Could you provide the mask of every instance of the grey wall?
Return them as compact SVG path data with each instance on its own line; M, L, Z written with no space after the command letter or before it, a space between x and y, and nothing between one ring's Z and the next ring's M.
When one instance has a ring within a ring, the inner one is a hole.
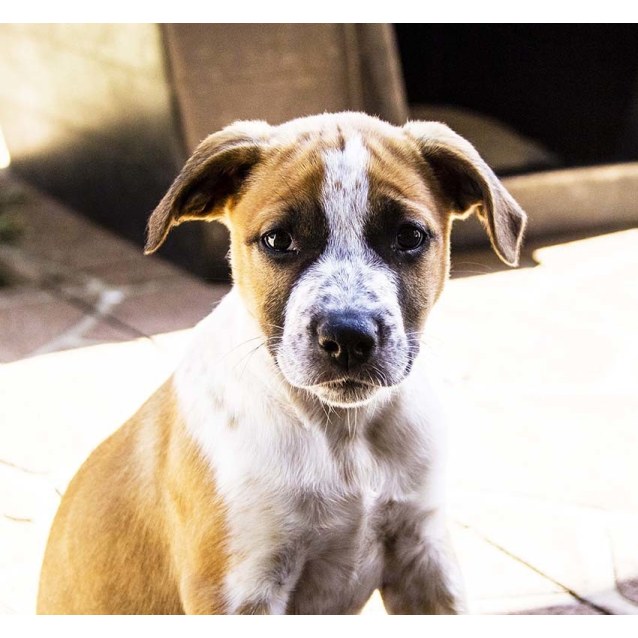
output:
M391 25L316 24L167 24L164 28L176 93L183 119L187 142L191 149L208 134L237 119L263 119L276 124L298 117L324 111L363 110L378 114L388 120L402 123L407 115L400 65Z
M72 206L89 217L142 245L147 218L181 166L186 154L177 120L165 66L162 32L158 25L94 24L27 25L3 24L0 28L0 123L11 155L13 171ZM202 267L192 256L198 254L198 238L193 230L184 230L167 249L168 254L195 270Z

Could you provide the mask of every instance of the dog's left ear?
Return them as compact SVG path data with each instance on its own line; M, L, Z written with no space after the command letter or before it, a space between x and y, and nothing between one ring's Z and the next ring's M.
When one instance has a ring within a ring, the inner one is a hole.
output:
M431 168L451 206L451 212L463 216L476 211L486 229L495 252L507 264L513 266L518 264L519 252L527 217L525 213L504 187L470 142L459 135L443 123L414 121L403 126L406 133L416 141L422 157Z
M262 156L270 136L271 128L265 121L239 121L208 137L200 143L152 214L148 222L145 254L153 253L162 245L172 227L189 220L209 220L219 218L238 201L244 184L250 173Z

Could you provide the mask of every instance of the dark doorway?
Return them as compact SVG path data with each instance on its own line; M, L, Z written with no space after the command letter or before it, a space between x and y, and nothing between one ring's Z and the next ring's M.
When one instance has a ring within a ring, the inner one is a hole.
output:
M454 105L494 118L539 143L557 159L559 165L568 167L638 159L638 28L634 25L490 25L398 24L396 28L409 101L413 104Z

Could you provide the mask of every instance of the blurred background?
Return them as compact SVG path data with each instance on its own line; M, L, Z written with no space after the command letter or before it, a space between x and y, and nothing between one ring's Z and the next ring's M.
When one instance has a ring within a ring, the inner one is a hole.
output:
M450 505L454 541L466 579L472 613L629 614L638 613L638 421L638 29L635 25L345 24L0 24L0 545L0 612L32 613L42 550L61 493L90 450L127 418L173 369L189 336L186 330L206 315L228 289L227 234L221 224L185 224L174 230L158 256L142 257L146 219L201 139L237 119L264 119L274 124L296 117L325 111L362 110L399 125L410 118L442 120L472 142L530 216L520 269L506 269L491 252L484 231L474 219L454 224L452 278L429 323L424 345L450 399ZM367 611L382 611L377 598Z

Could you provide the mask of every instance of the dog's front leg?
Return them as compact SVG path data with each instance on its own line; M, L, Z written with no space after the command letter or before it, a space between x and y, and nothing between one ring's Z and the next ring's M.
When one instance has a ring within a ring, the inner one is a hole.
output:
M285 614L292 590L299 575L300 567L292 554L287 551L276 552L255 550L252 554L231 558L226 564L225 572L215 569L197 570L192 562L184 572L180 580L180 595L183 608L186 614L223 614L270 615Z
M449 543L443 512L439 509L425 510L412 503L396 503L389 509L386 532L385 561L381 593L386 610L392 614L458 614L466 611L462 582L457 564Z
M225 588L228 614L258 614L278 615L287 613L292 593L299 579L305 560L305 552L302 544L291 535L282 535L279 545L274 547L264 539L260 539L258 543L253 542L257 539L251 534L252 542L243 544L243 550L237 553L225 579ZM242 539L235 537L238 549ZM263 524L259 530L264 530Z
M184 611L188 614L230 614L253 615L273 615L286 613L291 586L279 577L278 570L266 567L259 557L249 557L233 568L220 580L215 580L192 573L182 578L180 593Z

